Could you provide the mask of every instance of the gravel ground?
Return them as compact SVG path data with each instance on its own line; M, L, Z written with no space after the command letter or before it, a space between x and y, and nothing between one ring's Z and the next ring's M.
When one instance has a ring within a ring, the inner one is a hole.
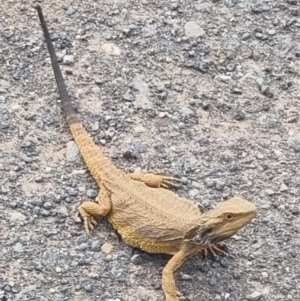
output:
M260 214L252 223L227 242L230 254L213 259L203 260L199 255L189 259L176 274L178 286L188 300L228 300L299 300L300 282L299 250L300 214L299 204L300 186L299 164L300 160L299 105L300 35L300 0L257 1L249 0L179 1L175 2L138 0L132 1L53 0L41 2L70 93L88 131L116 165L128 172L157 170L185 179L187 183L176 192L197 201L205 211L218 202L234 195L241 195L257 204ZM105 219L101 220L92 237L86 237L83 227L73 216L83 199L94 198L98 190L78 153L62 115L48 54L36 12L26 1L2 0L0 4L0 208L0 296L0 300L148 301L164 300L160 282L162 270L170 256L148 254L125 245Z

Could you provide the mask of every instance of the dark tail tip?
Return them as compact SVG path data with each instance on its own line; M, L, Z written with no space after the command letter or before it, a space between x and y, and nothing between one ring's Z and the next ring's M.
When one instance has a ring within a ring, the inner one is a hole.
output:
M39 12L43 11L42 10L41 6L38 4L33 4L32 7L34 8Z

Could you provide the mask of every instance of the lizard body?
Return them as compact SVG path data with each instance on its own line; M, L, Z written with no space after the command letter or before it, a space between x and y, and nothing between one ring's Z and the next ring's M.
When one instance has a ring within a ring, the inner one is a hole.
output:
M180 197L172 191L165 189L176 182L176 178L153 174L127 174L116 167L95 144L79 120L71 103L67 90L41 9L40 5L35 5L39 16L47 44L64 114L75 141L90 172L101 189L95 202L90 201L84 202L79 206L78 212L83 219L86 231L89 234L96 224L94 216L107 216L109 221L121 236L125 243L152 253L165 253L173 255L163 270L162 285L167 301L179 301L183 298L176 288L174 276L174 272L185 260L189 256L207 249L211 251L218 250L218 243L233 235L251 221L256 216L256 206L252 203L239 197L235 197L227 201L219 203L214 209L206 213L201 213L197 206L193 201Z

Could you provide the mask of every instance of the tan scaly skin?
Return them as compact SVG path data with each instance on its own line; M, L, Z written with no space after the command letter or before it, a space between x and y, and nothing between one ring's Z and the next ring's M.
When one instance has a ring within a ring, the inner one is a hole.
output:
M156 174L127 174L115 167L95 144L81 124L72 106L50 37L40 6L36 5L39 16L46 40L59 93L63 110L69 127L90 172L96 181L100 189L96 202L90 201L83 202L79 207L78 211L84 222L85 230L89 234L96 224L95 216L107 216L109 221L122 237L125 243L152 253L165 253L173 255L163 270L162 285L167 301L178 301L183 299L182 295L177 291L174 278L174 272L184 261L189 256L207 250L213 253L220 251L218 247L220 242L230 237L250 222L256 215L256 209L255 205L239 197L235 197L227 201L220 203L212 210L207 213L201 213L193 201L183 198L166 189L176 183L177 179Z

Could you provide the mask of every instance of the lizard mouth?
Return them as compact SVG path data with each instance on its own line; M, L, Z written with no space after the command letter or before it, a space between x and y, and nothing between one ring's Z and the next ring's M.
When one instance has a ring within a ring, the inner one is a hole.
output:
M214 233L214 229L211 227L209 228L208 228L201 233L201 242L206 244L211 243L215 244L227 239L233 235L233 233L226 233L220 234Z

